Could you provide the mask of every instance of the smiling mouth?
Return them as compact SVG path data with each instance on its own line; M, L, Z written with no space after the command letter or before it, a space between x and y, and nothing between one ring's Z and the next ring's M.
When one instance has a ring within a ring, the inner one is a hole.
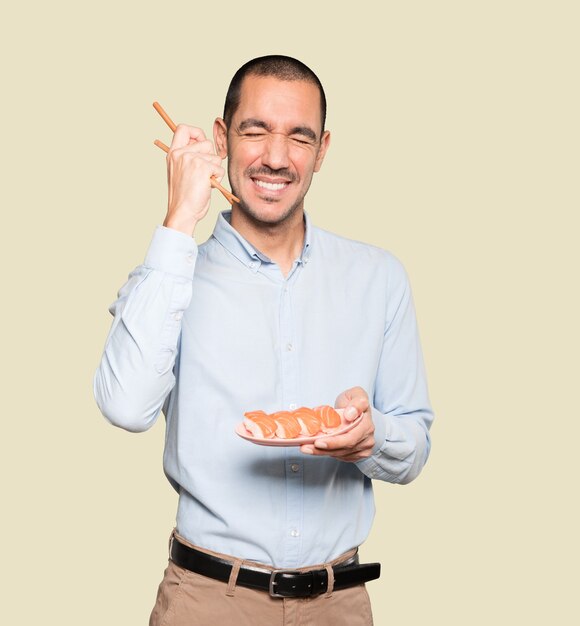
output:
M259 187L266 190L273 191L277 191L281 190L285 188L289 185L289 182L269 182L257 179L252 179L255 184Z

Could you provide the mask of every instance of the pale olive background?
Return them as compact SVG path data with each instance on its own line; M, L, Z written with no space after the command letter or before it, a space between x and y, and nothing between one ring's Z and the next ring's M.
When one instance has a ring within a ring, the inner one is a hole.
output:
M327 90L332 147L307 199L307 209L318 226L387 248L404 261L413 287L436 420L431 458L419 480L405 487L376 483L377 519L362 558L383 562L383 578L369 586L377 624L512 625L577 624L578 501L578 307L579 23L578 3L523 1L355 2L347 9L330 2L253 3L141 2L30 2L2 9L2 186L3 350L5 407L2 434L2 624L146 625L166 560L166 540L174 521L176 497L162 473L163 419L145 434L134 435L112 427L101 417L92 397L92 380L111 320L107 309L132 268L142 261L154 229L163 219L166 201L164 156L152 143L157 137L169 144L171 134L150 105L158 99L174 119L210 129L234 70L249 58L271 52L299 56L319 74ZM199 230L199 240L207 238L225 201L217 193L209 215Z

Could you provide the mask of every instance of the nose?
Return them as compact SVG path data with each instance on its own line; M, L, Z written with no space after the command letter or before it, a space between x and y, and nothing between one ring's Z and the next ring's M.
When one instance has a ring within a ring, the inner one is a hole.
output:
M288 139L284 135L271 133L265 144L264 151L261 159L263 164L275 170L289 167Z

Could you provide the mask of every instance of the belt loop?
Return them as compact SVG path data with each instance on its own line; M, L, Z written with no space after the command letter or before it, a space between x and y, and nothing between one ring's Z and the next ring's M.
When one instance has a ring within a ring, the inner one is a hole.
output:
M228 596L233 597L235 592L235 588L237 580L238 575L243 562L244 561L240 559L235 559L230 574L227 587L226 594Z
M169 540L168 546L169 558L171 558L173 543L176 529L174 528L171 533Z
M334 572L333 567L329 564L325 564L325 570L326 568L328 578L327 583L327 590L324 598L331 598L334 588Z

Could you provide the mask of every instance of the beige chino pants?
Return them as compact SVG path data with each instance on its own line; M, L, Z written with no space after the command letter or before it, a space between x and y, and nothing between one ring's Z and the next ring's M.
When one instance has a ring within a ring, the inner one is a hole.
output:
M273 598L266 592L235 585L235 578L241 561L218 553L202 550L235 563L229 583L213 580L180 567L170 560L158 590L156 602L148 626L372 626L373 622L369 597L364 585L334 591L311 598ZM327 564L303 568L299 571L318 569L341 562L352 556L351 552ZM200 549L176 535L181 543ZM268 566L260 566L271 570Z

